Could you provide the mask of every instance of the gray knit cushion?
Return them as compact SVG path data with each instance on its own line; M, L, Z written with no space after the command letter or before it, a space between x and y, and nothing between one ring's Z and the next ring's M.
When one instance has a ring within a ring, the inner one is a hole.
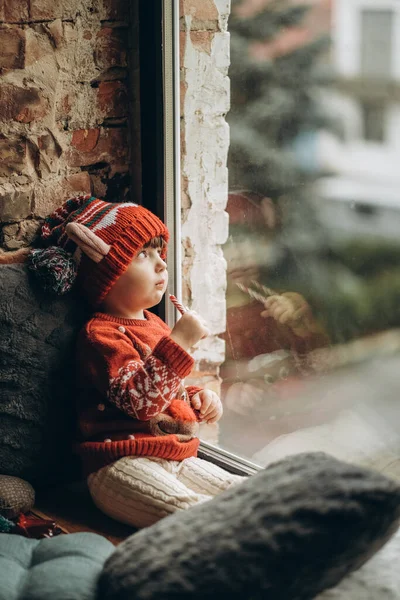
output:
M0 473L22 477L30 481L58 478L63 466L72 462L64 459L69 452L73 414L74 348L76 330L81 326L81 309L73 295L52 299L34 287L24 265L1 265L0 270Z
M264 600L310 600L323 590L335 585L346 575L357 568L381 547L395 530L400 513L400 487L393 481L377 473L341 462L322 453L297 455L279 462L212 500L187 511L172 515L130 537L120 545L107 562L99 582L99 600L141 600L153 598L158 600L218 598Z
M5 475L0 475L0 515L1 515L9 519L15 518L18 514L27 512L33 507L35 499L35 492L31 485L27 482L19 478Z
M400 556L400 528L387 544L381 549L360 569L345 577L339 585L322 593L314 600L399 600L400 596L400 569L398 568Z

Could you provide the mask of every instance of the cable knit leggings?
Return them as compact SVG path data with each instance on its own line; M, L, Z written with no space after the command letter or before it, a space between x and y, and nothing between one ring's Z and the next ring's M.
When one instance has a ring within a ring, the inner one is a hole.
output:
M181 461L174 461L156 458L134 457L125 457L88 476L88 486L94 502L100 510L117 521L140 528L152 525L161 518L180 510L184 510L211 499L221 492L243 481L244 477L232 474L209 462L196 457L188 458Z

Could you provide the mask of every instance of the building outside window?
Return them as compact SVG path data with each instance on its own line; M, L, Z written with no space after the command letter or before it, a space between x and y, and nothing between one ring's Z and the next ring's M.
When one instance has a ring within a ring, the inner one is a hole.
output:
M393 10L382 10L360 9L360 75L363 80L383 80L389 83L393 76L393 57L394 45L393 41L395 13ZM362 99L360 105L363 127L362 135L365 141L383 144L387 141L386 130L388 115L387 104L383 98L372 101Z
M387 113L385 103L382 101L361 101L361 108L363 128L363 138L367 141L379 143L384 143L386 140L386 127Z
M381 10L361 9L359 14L360 22L360 72L362 77L390 80L393 73L393 52L394 48L393 41L394 22L395 14L393 10Z

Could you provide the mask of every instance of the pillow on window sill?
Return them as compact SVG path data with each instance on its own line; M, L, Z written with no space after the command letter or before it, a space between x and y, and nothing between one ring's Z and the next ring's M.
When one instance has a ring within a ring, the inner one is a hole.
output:
M398 567L400 555L400 531L399 529L389 542L372 558L360 569L347 577L336 587L326 591L320 595L314 600L399 600L400 596L400 571Z
M347 575L358 568L383 546L397 528L400 515L400 487L394 481L374 472L339 461L322 453L296 455L273 465L210 501L183 512L172 515L130 537L120 545L107 562L99 582L99 600L140 600L153 597L162 600L174 598L197 600L211 597L237 599L249 597L262 600L310 600L325 589L335 586Z
M60 479L62 466L72 463L69 457L73 411L74 352L75 336L82 322L82 308L72 294L64 297L50 297L34 287L24 265L0 265L0 473L20 477L32 482L55 480Z
M75 533L42 540L27 539L19 535L0 534L0 600L95 600L96 594L96 582L105 561L114 551L114 547L107 539L92 533Z

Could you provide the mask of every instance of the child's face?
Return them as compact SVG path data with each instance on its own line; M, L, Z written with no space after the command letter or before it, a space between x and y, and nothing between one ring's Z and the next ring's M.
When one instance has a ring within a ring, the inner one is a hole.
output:
M224 256L227 262L227 278L228 286L239 283L248 286L252 280L257 280L259 276L260 268L266 268L268 264L268 255L270 251L269 240L259 235L250 234L237 237L230 237L223 248Z
M146 247L141 249L134 258L127 269L116 282L111 290L107 299L107 304L110 305L110 302L117 302L122 299L130 304L133 310L141 310L153 307L160 302L166 290L168 280L167 265L161 257L161 248Z

